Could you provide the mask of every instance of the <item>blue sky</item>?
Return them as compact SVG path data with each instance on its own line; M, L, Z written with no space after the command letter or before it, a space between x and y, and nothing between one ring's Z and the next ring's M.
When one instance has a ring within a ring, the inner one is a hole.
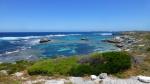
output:
M150 30L150 0L0 0L0 32L22 32L35 31L39 32L43 31L50 31L48 32L55 31L110 31L131 30Z

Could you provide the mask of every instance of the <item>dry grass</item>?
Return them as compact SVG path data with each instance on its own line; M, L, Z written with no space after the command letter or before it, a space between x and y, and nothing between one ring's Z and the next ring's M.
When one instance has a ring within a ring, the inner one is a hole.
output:
M21 81L13 78L9 76L0 75L0 84L21 84Z

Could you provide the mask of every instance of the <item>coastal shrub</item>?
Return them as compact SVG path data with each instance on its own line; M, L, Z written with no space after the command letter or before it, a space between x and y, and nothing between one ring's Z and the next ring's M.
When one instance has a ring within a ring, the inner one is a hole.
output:
M55 74L62 75L69 75L69 73L71 68L76 66L77 64L77 58L75 57L67 57L69 58L64 58L50 59L42 61L36 63L32 66L28 68L28 73L31 75L40 75L38 74L43 75L57 75Z
M21 71L26 69L27 67L32 65L34 63L32 62L22 60L20 61L16 61L16 63L4 63L0 64L0 70L5 70L9 73L7 74L13 74L13 73Z
M94 74L98 75L103 72L110 73L116 73L126 69L130 68L131 64L131 60L130 56L127 53L123 52L106 52L102 53L95 53L93 54L89 57L85 57L79 60L80 66L76 68L74 68L72 69L72 73L75 75L82 75L87 74L91 75L89 74ZM87 72L85 71L83 70L87 70Z
M54 71L54 65L52 61L53 60L45 60L43 61L39 61L37 62L33 65L28 68L28 73L31 75L42 74L40 75L52 74L50 73Z
M102 54L105 60L106 60L105 65L107 73L116 73L120 71L125 70L129 68L130 68L131 64L131 59L130 55L126 54L128 53L122 52L107 52Z
M150 34L146 34L145 37L147 40L150 40Z
M82 64L75 67L71 67L73 68L70 70L70 75L77 76L81 76L88 75L92 73L92 67L90 65L86 64Z
M150 51L150 48L147 48L147 51Z
M104 62L105 59L103 58L102 53L92 53L90 56L84 57L79 60L79 63L82 64L89 63L93 65L96 65Z
M83 57L74 57L62 58L50 59L36 62L35 64L28 68L28 73L31 75L64 75L81 76L94 74L98 75L103 72L110 73L110 74L115 73L117 73L127 69L130 68L131 64L131 60L130 55L124 52L105 52L103 53L95 53L89 56Z

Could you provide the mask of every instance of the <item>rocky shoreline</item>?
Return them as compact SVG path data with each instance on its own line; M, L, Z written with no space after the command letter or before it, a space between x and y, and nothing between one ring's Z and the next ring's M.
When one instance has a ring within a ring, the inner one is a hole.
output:
M133 47L138 45L139 46L144 46L144 44L140 44L141 40L142 39L138 39L136 38L132 35L130 34L134 34L137 32L125 32L127 33L122 32L121 35L115 37L109 40L102 40L102 42L112 43L113 44L117 47L121 49L123 51L128 51L133 50Z
M88 76L84 77L64 77L58 76L60 77L46 76L37 76L35 77L27 75L25 72L18 72L14 74L13 74L11 78L16 79L14 80L18 80L20 81L19 84L150 84L150 78L146 79L146 81L144 80L140 80L140 78L139 78L140 76L134 76L129 78L123 79L114 77L110 75L107 75L107 73L102 73L98 76L94 75L91 75L89 78ZM5 74L6 76L6 73Z
M89 76L89 75L85 77L79 77L63 76L63 77L59 75L60 76L43 76L39 75L31 76L25 71L19 72L13 73L15 74L8 75L7 71L3 70L1 70L0 73L0 77L7 81L11 79L12 79L18 82L17 84L53 84L150 84L150 78L148 74L136 73L136 75L132 73L128 73L131 75L127 78L118 78L109 74L108 76L107 73L102 73L98 76L94 75ZM147 45L149 41L145 40L143 36L145 35L145 31L144 33L134 32L124 32L119 36L117 36L110 40L103 40L103 42L106 42L114 44L115 46L119 48L123 51L125 51L133 55L133 65L132 67L136 66L136 69L141 68L141 65L143 65L144 61L149 59L149 50L148 52L149 45ZM146 68L147 72L149 69L149 63L146 67L146 65L144 65L144 69ZM142 72L146 72L143 69L142 67ZM144 76L142 76L138 75L140 74ZM0 83L4 83L2 82L0 81ZM138 55L137 53L138 51ZM148 71L147 73L149 73ZM149 33L148 34L149 36ZM145 51L146 50L148 51ZM148 76L145 76L146 75Z

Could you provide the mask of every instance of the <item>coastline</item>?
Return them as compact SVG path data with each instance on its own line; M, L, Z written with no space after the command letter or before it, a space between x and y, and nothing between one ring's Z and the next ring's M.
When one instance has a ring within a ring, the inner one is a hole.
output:
M112 74L114 75L110 74L108 75L108 79L104 79L103 82L103 84L107 84L109 81L109 83L116 82L115 84L117 83L120 84L120 82L125 82L125 81L129 83L132 82L131 84L133 83L142 84L137 78L137 76L142 75L146 76L150 76L148 73L150 72L148 71L143 71L143 68L144 68L148 69L149 67L149 65L145 65L148 63L149 59L149 51L141 50L140 51L138 47L140 47L145 48L145 42L145 38L141 40L141 36L143 36L145 35L145 31L144 33L131 32L133 33L127 32L121 34L123 35L117 36L117 41L121 39L121 42L117 42L113 43L112 44L116 45L122 43L120 44L126 45L120 48L122 52L123 51L128 52L131 56L132 54L132 66L131 68L120 73ZM26 71L16 72L19 74L20 72L20 76L14 75L9 77L12 78L16 80L20 80L26 84L31 84L35 82L43 84L47 84L44 82L50 82L48 83L56 82L56 84L60 84L58 83L62 82L62 84L68 83L70 84L70 82L72 83L77 82L76 84L82 84L78 82L76 81L80 81L79 80L85 83L86 82L90 82L92 84L98 84L96 80L94 81L90 79L89 75L85 77L70 77L61 75L51 76L46 76L48 77L42 76L30 76ZM116 37L115 36L112 40L115 38L115 42L116 41ZM131 41L129 44L128 41ZM146 46L147 49L149 47L147 46ZM144 67L143 67L143 63L144 63ZM149 32L148 35L150 35ZM147 61L144 60L146 59ZM117 78L120 77L122 78ZM132 38L132 42L131 40ZM99 79L98 81L100 81ZM125 37L127 38L124 38ZM148 41L149 43L149 40ZM148 67L145 67L146 66ZM36 78L33 78L34 77ZM84 79L85 78L87 79ZM30 80L31 79L33 80Z

